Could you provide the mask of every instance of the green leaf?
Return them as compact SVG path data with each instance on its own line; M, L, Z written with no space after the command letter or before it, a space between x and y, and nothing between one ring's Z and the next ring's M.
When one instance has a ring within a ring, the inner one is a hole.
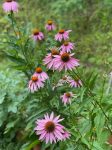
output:
M89 150L91 145L90 143L91 142L88 142L86 138L82 137L84 138L81 138L81 141L88 146Z
M100 136L104 127L105 121L105 117L102 112L97 112L97 114L94 120L96 131L98 138L100 138Z
M16 113L17 111L17 102L15 102L11 103L8 107L8 112L11 112Z
M1 89L0 94L0 104L2 104L5 98L6 94L6 92L3 92Z
M26 120L28 121L28 122L34 118L38 118L37 119L41 117L46 111L47 113L47 108L45 108L41 109L40 111L38 111Z
M26 63L24 59L18 56L19 57L15 56L12 56L7 54L7 57L13 61L14 62L18 64L22 64L25 65L25 63Z
M94 141L93 144L94 148L93 146L92 150L104 150L101 146L97 141Z

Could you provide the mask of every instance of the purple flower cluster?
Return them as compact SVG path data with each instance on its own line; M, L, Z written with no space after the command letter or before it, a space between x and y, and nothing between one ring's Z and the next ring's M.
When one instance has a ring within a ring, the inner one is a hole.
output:
M79 64L79 60L75 58L74 57L74 53L70 53L75 49L75 44L69 41L69 35L71 31L72 30L67 30L61 29L55 34L54 39L55 41L60 43L62 45L59 47L54 47L50 49L50 53L47 54L43 60L43 64L45 65L47 69L50 69L54 71L58 70L59 72L61 71L65 71L65 72L69 70L71 71L76 68ZM71 135L61 123L64 119L60 119L60 116L55 116L53 112L50 115L46 114L43 119L39 119L36 121L36 125L35 130L36 134L39 135L39 140L52 143L54 142L55 143L59 141L63 141L70 138ZM37 67L30 80L28 84L28 88L31 93L33 93L44 87L45 81L49 79L48 75L41 67ZM82 83L80 79L74 79L69 76L65 75L62 79L59 80L57 84L53 87L53 90L58 87L63 85L67 83L71 87L81 87ZM6 0L3 4L3 8L6 13L18 12L19 6L19 5L16 1L12 0ZM38 29L34 29L31 36L29 37L32 39L36 42L43 41L45 38L45 34ZM64 94L60 96L60 98L64 104L64 105L71 104L72 97L73 98L77 96L71 92L65 92ZM49 32L56 30L56 26L54 22L52 20L48 20L48 21L45 26L45 29Z

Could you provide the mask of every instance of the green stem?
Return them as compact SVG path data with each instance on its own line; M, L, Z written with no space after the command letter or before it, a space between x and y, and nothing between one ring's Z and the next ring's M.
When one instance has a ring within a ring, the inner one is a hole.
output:
M14 25L14 23L13 12L11 12L10 17L12 25L13 30L16 36L17 36L16 31Z

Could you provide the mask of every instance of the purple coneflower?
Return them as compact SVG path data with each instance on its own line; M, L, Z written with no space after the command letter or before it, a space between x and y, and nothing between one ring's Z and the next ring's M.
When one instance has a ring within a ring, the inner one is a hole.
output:
M12 12L10 11L14 12L18 12L19 5L16 1L12 0L5 0L5 2L3 4L3 8L5 12Z
M39 88L44 87L43 80L38 77L38 76L33 75L30 81L29 80L28 88L32 93L36 91L38 91L38 89L41 89Z
M59 97L61 98L63 103L65 104L63 105L69 104L67 103L71 104L71 99L75 96L72 92L69 92L65 93L61 96Z
M73 79L69 76L66 75L58 81L58 83L54 85L52 89L54 90L55 88L63 86L63 84L69 83L69 80Z
M74 88L78 87L81 87L83 85L81 80L79 79L73 79L69 80L69 82L71 87L76 87Z
M72 49L73 51L74 47L74 43L68 42L64 42L62 46L60 48L63 52L67 52L67 53L71 52Z
M79 66L79 60L72 57L74 54L70 54L65 52L60 52L60 55L56 55L53 57L55 57L53 66L55 70L60 70L58 71L65 70L71 70L77 66Z
M46 72L45 72L41 69L43 68L37 67L35 71L34 75L37 76L43 80L43 81L49 78Z
M57 41L61 41L60 42L63 40L67 40L69 38L69 34L71 31L72 30L68 30L66 31L62 29L60 30L59 31L55 36L55 40Z
M60 79L58 83L62 84L69 83L69 80L73 79L69 76L67 75L66 75L64 76Z
M38 30L39 29L34 29L33 32L32 36L31 36L34 41L40 41L44 39L44 37L43 33Z
M51 53L47 54L47 55L44 59L43 61L45 65L47 65L48 70L49 69L53 69L54 71L54 66L53 68L54 62L54 56L59 55L59 51L57 49L53 49L52 48Z
M40 119L36 121L36 129L35 127L36 134L40 136L39 139L39 140L44 141L47 143L49 142L51 143L55 142L56 144L56 142L62 140L60 141L64 140L65 136L65 127L60 124L60 122L64 119L59 119L60 116L55 117L53 111L50 116L47 113L44 117L44 119Z
M52 20L49 20L45 26L45 29L49 31L55 30L56 27L55 26Z

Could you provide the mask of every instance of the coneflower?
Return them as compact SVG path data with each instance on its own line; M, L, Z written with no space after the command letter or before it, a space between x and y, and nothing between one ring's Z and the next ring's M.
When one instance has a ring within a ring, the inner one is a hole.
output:
M57 41L61 41L60 42L63 40L67 40L69 37L69 32L70 34L71 30L64 31L66 30L62 29L60 30L59 31L55 36L55 40Z
M3 8L5 12L12 12L10 11L14 12L18 12L19 5L16 1L12 0L5 0L5 2L3 4Z
M55 28L55 25L52 20L48 20L47 24L45 25L45 29L49 31L55 30L56 26Z
M28 88L32 93L36 91L38 91L38 89L41 89L39 88L44 87L44 85L43 80L38 77L39 76L33 75L31 78L30 82L29 80Z
M55 56L53 67L54 65L54 69L57 70L61 71L62 70L71 70L76 67L79 66L79 60L74 58L73 55L75 54L71 54L64 52L60 52L60 55L55 55L54 58Z
M38 29L34 29L33 32L33 34L31 36L34 41L40 41L44 39L44 34L40 31Z
M39 140L44 141L47 143L49 142L51 143L55 142L56 143L58 141L62 141L70 137L71 136L68 136L65 132L65 127L59 123L64 119L59 119L60 116L55 117L53 111L50 116L47 113L44 117L44 119L40 119L36 121L36 126L35 128L36 134L40 136L39 139Z

